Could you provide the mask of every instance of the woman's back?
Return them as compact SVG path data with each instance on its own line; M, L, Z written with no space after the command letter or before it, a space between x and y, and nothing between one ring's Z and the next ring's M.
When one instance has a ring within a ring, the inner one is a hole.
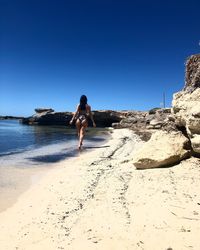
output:
M90 107L88 104L82 105L79 104L78 109L80 115L89 115Z

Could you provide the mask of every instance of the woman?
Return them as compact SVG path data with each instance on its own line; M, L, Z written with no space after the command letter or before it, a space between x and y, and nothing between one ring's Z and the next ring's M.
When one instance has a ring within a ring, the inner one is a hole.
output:
M88 118L91 118L93 125L93 127L96 127L91 110L91 108L87 103L87 97L84 95L82 95L80 99L80 104L78 104L77 108L70 122L71 125L76 119L76 125L79 139L79 143L78 147L80 151L83 142L84 134L85 136L85 131L88 125Z

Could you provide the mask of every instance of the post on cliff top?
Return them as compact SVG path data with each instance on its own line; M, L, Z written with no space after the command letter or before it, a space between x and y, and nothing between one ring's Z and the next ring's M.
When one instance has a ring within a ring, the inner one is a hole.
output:
M165 92L163 92L163 108L165 108Z

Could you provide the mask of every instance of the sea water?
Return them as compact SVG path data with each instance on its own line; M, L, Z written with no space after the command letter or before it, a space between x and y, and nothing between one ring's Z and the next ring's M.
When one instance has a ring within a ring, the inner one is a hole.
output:
M17 120L0 120L0 198L0 212L4 211L15 203L20 195L28 189L32 185L36 185L39 181L52 168L57 166L54 164L68 158L76 157L85 152L91 151L96 148L103 147L104 142L109 138L109 133L105 130L94 128L88 128L86 134L84 141L83 150L79 153L78 146L78 140L77 133L75 128L68 128L64 126L36 126L23 125ZM70 165L67 167L74 167Z
M0 166L25 165L30 165L46 163L54 163L62 160L69 157L74 157L79 153L77 149L78 145L78 140L77 133L75 128L68 128L64 126L42 126L34 125L36 126L25 125L21 124L18 120L0 120ZM92 148L99 147L108 138L108 134L105 130L99 129L93 129L91 128L87 130L83 146L83 150L92 150Z

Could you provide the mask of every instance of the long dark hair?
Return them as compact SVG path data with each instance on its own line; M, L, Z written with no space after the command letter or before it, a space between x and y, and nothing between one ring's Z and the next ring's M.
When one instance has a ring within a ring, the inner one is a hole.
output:
M82 110L86 110L87 98L85 95L82 95L80 98L80 109Z

